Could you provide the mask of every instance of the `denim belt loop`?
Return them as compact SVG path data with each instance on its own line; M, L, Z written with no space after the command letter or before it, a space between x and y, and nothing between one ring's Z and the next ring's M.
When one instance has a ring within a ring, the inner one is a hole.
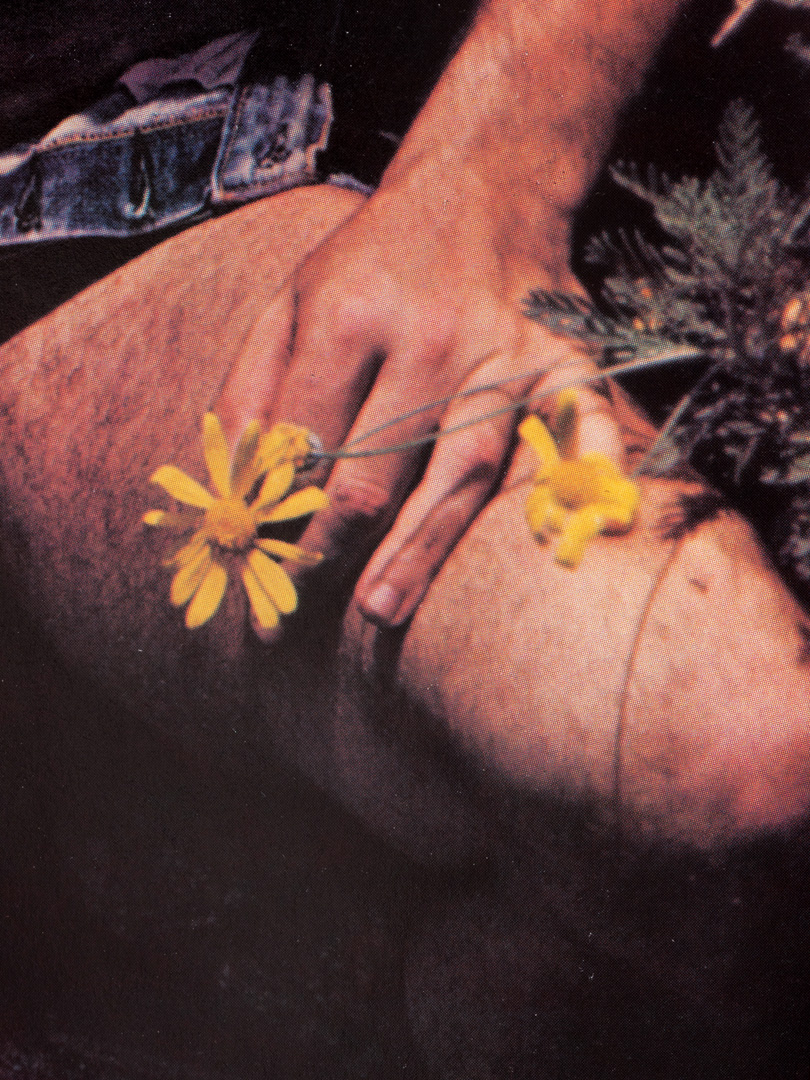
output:
M252 83L237 90L225 124L211 180L211 202L214 207L230 205L273 194L292 187L313 183L317 180L316 155L326 148L332 121L331 87L326 83L317 84L312 75L305 75L292 85L284 76L277 76L272 84Z

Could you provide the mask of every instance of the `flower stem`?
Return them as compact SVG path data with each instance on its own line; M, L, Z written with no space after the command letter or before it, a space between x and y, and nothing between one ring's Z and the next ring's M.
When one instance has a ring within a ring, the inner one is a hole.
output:
M418 415L480 393L492 391L514 382L538 378L547 373L537 369L471 388L420 406L358 436L334 450L313 449L306 464L311 466L324 459L331 460L368 457L405 451L429 444L441 438L477 424L526 407L553 393L566 389L583 387L608 375L615 376L652 368L674 362L688 362L705 359L705 351L689 346L678 346L620 364L556 385L553 390L535 390L530 394L498 409L442 430L431 432L411 440L373 449L355 449L357 445L384 431Z

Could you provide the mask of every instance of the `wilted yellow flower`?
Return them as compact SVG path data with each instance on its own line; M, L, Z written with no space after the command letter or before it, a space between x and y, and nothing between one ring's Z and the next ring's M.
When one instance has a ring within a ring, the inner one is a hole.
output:
M184 506L180 511L151 510L142 517L145 524L181 532L195 531L189 540L165 564L175 570L169 598L176 607L188 604L185 621L189 629L201 626L215 614L224 596L229 575L220 558L232 554L244 556L240 573L256 619L264 630L277 626L281 615L293 612L298 602L292 581L276 559L314 564L322 558L293 544L259 536L259 527L307 516L328 505L324 491L311 485L288 496L296 471L313 448L307 430L288 424L278 424L262 435L258 422L251 423L242 435L231 459L219 419L211 412L203 420L203 446L211 484L217 494L212 494L186 473L171 464L160 467L150 479Z
M548 428L535 416L529 416L519 426L518 433L537 453L540 463L526 507L527 520L532 531L539 538L546 538L549 532L560 533L560 538L555 551L556 562L572 567L578 567L590 539L603 532L623 532L631 527L641 496L636 484L624 476L607 456L598 452L589 452L574 460L564 460ZM558 436L564 453L570 450L576 414L576 394L563 392L558 400Z
M787 303L782 312L780 323L782 334L779 341L779 345L783 352L791 352L806 344L807 339L810 328L810 293L805 291L792 297Z

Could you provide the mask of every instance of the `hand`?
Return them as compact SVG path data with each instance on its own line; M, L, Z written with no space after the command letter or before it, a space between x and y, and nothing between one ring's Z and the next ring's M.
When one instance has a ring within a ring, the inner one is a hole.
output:
M248 342L222 394L218 410L233 437L255 416L306 425L330 450L424 404L480 386L511 379L499 388L470 396L419 414L359 444L358 450L391 445L462 424L592 369L592 360L524 317L519 304L531 286L574 288L555 229L535 260L497 245L497 223L489 211L492 194L468 172L443 170L434 156L396 173L305 262L273 302ZM315 517L300 542L332 559L368 554L382 540L358 582L355 595L362 612L379 625L398 626L411 616L443 561L497 485L510 450L517 416L514 410L439 439L422 476L424 453L418 450L337 462L328 480L330 508ZM607 401L593 391L582 394L581 449L597 449L622 462L621 441Z
M524 0L486 0L470 33L427 101L374 195L312 254L272 303L234 370L218 408L233 437L255 415L303 424L319 435L328 450L432 401L506 379L502 386L413 416L361 444L367 449L443 431L582 374L591 362L567 342L552 336L521 315L520 302L531 287L575 288L568 266L569 225L605 158L620 109L640 85L656 46L688 0L562 0L537 4ZM393 627L409 619L446 556L498 483L510 448L516 416L508 412L440 439L423 473L420 451L339 461L328 480L331 508L314 519L301 541L331 558L377 549L355 587L358 606L370 620ZM623 457L618 429L607 401L592 391L581 396L580 450L599 450L619 462Z

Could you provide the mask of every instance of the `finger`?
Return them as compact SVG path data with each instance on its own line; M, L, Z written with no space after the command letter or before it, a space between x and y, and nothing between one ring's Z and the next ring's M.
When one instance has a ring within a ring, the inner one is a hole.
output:
M281 381L289 362L295 310L294 292L291 285L287 285L276 294L264 310L251 331L237 361L222 388L214 407L229 441L234 444L250 422L257 419L265 422L271 414Z
M339 460L326 485L330 506L315 516L298 542L307 550L316 551L334 561L339 555L351 557L346 561L345 573L350 574L356 569L358 559L364 559L393 520L412 483L424 454L422 446L410 451ZM420 396L417 379L413 377L414 360L390 356L348 435L341 430L343 425L327 428L327 437L335 443L350 442L359 450L368 450L418 439L438 426L440 409L416 413L389 427L389 422L400 416L413 413ZM254 620L253 628L263 641L273 644L281 630L264 631ZM418 371L430 370L434 356L422 356ZM302 577L304 570L299 566L289 566L288 571L294 581ZM356 387L347 389L345 400L351 403L360 390ZM384 425L384 430L367 438L362 437ZM311 429L318 421L303 419ZM422 398L428 396L427 387L423 387ZM295 418L300 424L303 418L299 412Z
M388 343L378 331L378 320L372 306L352 298L343 298L331 304L319 296L317 304L301 300L296 316L296 330L292 356L274 406L274 417L305 427L318 437L326 449L335 449L340 446L353 425L387 352Z
M370 552L392 522L410 490L425 455L425 446L419 445L396 452L371 453L367 456L338 460L326 486L330 506L314 518L301 539L301 545L330 559L350 555L352 564ZM443 392L442 380L421 385L417 373L436 370L435 356L422 354L419 360L389 357L346 439L348 450L363 453L421 440L437 428L442 406L419 412L419 404Z
M424 479L407 503L391 532L375 554L358 583L355 596L362 613L381 626L400 626L413 614L443 562L492 491L509 448L515 418L512 412L444 437L438 445ZM586 386L577 390L577 424L574 454L597 450L621 466L625 462L622 437L610 398ZM552 368L537 384L537 398L541 411L553 413L558 389L592 375L596 369L591 359L568 348L560 354L558 341L547 342L544 349L534 340L532 352L536 369ZM457 403L448 413L442 426L446 430L509 403L509 395L501 391ZM533 364L524 359L511 359L511 370L530 370ZM518 397L529 389L512 383L508 390ZM479 370L471 381L477 384L488 381Z
M404 506L388 536L370 561L355 590L355 597L364 616L381 626L393 627L401 625L412 615L447 556L493 490L499 478L511 444L514 416L511 411L496 418L472 424L442 438L437 445L423 480ZM447 412L443 426L447 429L475 420L483 414L513 403L504 391L491 391L458 403Z
M574 443L570 456L578 457L587 452L601 452L620 468L626 468L624 442L614 403L606 382L576 386L579 380L592 377L598 370L593 360L571 350L570 357L557 365L538 383L533 409L550 420L552 426L556 418L556 399L560 389L574 385L576 390L576 423Z

